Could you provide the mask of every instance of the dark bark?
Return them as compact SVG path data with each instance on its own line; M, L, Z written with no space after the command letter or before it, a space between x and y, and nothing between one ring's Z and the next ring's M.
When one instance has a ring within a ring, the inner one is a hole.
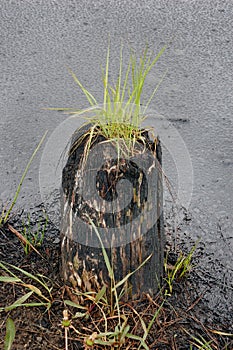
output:
M92 164L95 171L85 172L85 166L90 168L90 164L83 164L83 154L87 137L80 139L80 135L89 128L85 128L74 135L67 163L63 170L62 183L62 203L61 250L62 258L61 273L64 280L83 292L88 291L98 291L104 284L108 287L110 282L100 243L95 232L94 225L100 234L101 239L113 268L116 282L125 277L128 273L136 270L148 256L152 256L143 266L130 277L125 285L125 299L132 298L137 298L144 292L152 294L158 291L162 277L163 267L164 232L162 206L162 185L161 164L162 156L160 144L158 140L154 144L149 138L147 131L143 131L144 143L137 142L136 149L142 152L141 159L145 163L144 167L137 163L137 157L123 158L111 158L108 145L104 146L105 151L100 154L94 147L106 139L100 135L96 136L89 151L92 157L93 163L97 160L102 162L100 166ZM96 194L102 199L103 206L98 210L94 204L96 200L90 200L92 193L86 184L92 183L95 181ZM126 194L127 187L131 187L133 193L129 201ZM123 180L128 181L126 187L119 191L119 186ZM111 212L107 209L111 203L117 203ZM120 206L119 202L126 204ZM89 196L89 200L84 199Z

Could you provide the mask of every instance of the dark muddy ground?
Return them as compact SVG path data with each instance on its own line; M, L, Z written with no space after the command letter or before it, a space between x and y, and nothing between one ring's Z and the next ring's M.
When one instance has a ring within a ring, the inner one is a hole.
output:
M150 349L166 350L171 349L206 349L231 350L233 346L233 341L232 337L214 333L216 331L228 333L233 333L232 315L229 308L229 312L224 312L224 296L219 301L220 308L213 310L207 301L208 293L215 290L218 281L217 270L221 268L216 261L215 272L215 277L206 275L202 268L202 262L205 257L205 246L200 242L195 252L192 263L194 267L188 277L174 283L172 296L167 298L154 323L147 339L147 343ZM16 338L12 350L31 349L37 350L44 349L65 349L65 331L62 327L63 311L68 308L69 315L73 315L78 311L70 306L66 307L63 301L74 297L71 289L65 288L59 275L59 266L60 252L58 236L59 232L50 224L43 243L38 249L41 256L34 252L26 256L22 245L14 234L6 227L1 229L0 235L0 261L12 264L26 270L35 275L41 274L49 278L47 285L52 288L51 296L52 306L48 312L45 307L19 307L9 312L4 311L0 313L1 334L0 339L1 348L3 348L6 320L9 315L14 320L16 328ZM143 335L143 330L141 324L133 308L139 313L147 326L164 299L159 294L152 299L144 295L141 300L122 306L125 314L128 318L128 323L131 327L131 332L137 335ZM0 283L0 308L11 304L29 290L20 285L6 284ZM73 320L72 324L76 330L91 335L98 327L101 329L99 322L102 317L95 308L90 313L88 319L80 318ZM73 329L69 329L68 336L69 350L85 349L82 339ZM139 344L136 340L125 341L121 349L139 349ZM23 229L20 217L16 217L11 220L11 224L18 230ZM167 224L166 231L168 240L166 249L172 249L172 233ZM177 234L177 250L187 251L187 246ZM178 255L174 252L169 255L169 265L174 264ZM204 340L210 344L203 348L193 337ZM186 225L191 219L187 214L182 224ZM24 281L30 285L33 281L27 278L23 277ZM32 297L31 302L39 301L40 298ZM224 288L233 288L230 284L226 284ZM112 331L116 325L112 320ZM94 349L102 348L95 344ZM7 273L0 269L2 275ZM192 342L198 344L191 347ZM20 275L17 271L16 276Z

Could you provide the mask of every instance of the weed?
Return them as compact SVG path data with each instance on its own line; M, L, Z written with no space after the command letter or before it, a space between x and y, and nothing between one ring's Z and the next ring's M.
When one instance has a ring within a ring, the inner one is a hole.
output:
M194 345L197 349L204 350L211 350L215 349L210 345L213 343L213 340L208 340L210 341L205 340L202 336L199 336L199 338L192 336L192 338L194 342L192 342L190 346L190 350L194 349L193 348L192 346Z
M87 98L90 108L82 110L78 110L70 108L48 108L51 110L62 110L66 111L77 116L87 113L92 116L86 117L87 123L92 125L88 131L77 141L74 147L78 147L83 140L87 138L84 154L88 155L93 140L97 135L102 135L107 140L116 145L119 156L122 155L125 157L133 153L136 141L145 142L143 132L140 128L145 116L146 111L152 99L159 87L164 76L155 88L144 107L142 107L141 100L142 93L146 77L159 59L167 47L165 45L154 58L148 52L148 48L146 48L138 63L136 56L132 51L130 57L124 77L123 74L123 47L121 47L120 56L120 63L117 81L113 86L109 82L109 67L110 49L108 46L105 70L102 71L103 88L104 92L103 99L103 105L98 106L98 102L95 98L82 84L73 71L69 69L69 71L75 81Z
M169 296L172 294L173 288L173 284L176 280L180 279L188 274L192 268L192 266L191 262L192 258L197 246L197 244L195 244L195 245L188 254L189 255L184 255L181 251L180 253L175 264L173 265L169 265L168 262L168 251L164 264L166 277L164 279L167 284L168 288L168 289L169 290L165 289L165 294Z
M46 306L47 310L51 307L52 297L51 293L52 289L48 287L47 283L45 281L46 277L42 275L34 275L16 266L6 263L0 262L0 268L4 270L7 275L0 276L0 282L5 283L11 283L15 285L18 285L30 290L30 291L18 299L12 304L5 307L0 307L0 312L4 311L7 312L19 307L25 306L29 307L38 306ZM12 270L16 270L20 274L21 274L25 277L30 279L33 283L28 283L14 273L13 274ZM39 302L32 302L26 303L27 300L34 295L39 298ZM35 286L36 283L39 287Z
M47 227L48 223L48 217L44 212L44 216L45 220L44 221L41 217L38 222L36 228L32 227L31 223L30 214L28 214L26 222L23 222L23 227L21 233L22 235L25 239L25 243L23 243L25 253L27 256L30 252L32 248L31 249L32 246L37 247L41 246L43 242L44 238L45 231Z
M4 350L10 350L14 341L16 331L15 329L15 325L13 320L9 317L6 322L6 332L4 344Z
M3 209L1 214L0 217L0 228L7 222L12 211L15 205L17 200L23 183L26 176L28 172L32 162L41 146L46 136L47 132L47 130L39 142L39 143L35 149L31 157L28 162L21 178L19 184L17 188L13 199L8 209L6 208Z
M199 335L198 337L192 336L191 335L192 341L190 341L190 350L193 350L193 346L198 349L201 350L212 350L219 349L218 346L218 345L215 339L211 337L211 339L210 340L206 340L203 336ZM219 335L229 337L227 338L233 337L233 334L228 333L220 331L214 330L210 330L211 332ZM232 349L232 347L230 348L231 345L226 343L222 350L228 350Z
M15 285L20 286L29 290L29 292L26 292L14 302L10 305L0 308L0 312L9 312L14 309L21 307L38 307L42 306L46 307L46 311L50 309L52 301L52 297L51 293L52 289L51 287L50 289L45 281L46 277L41 275L34 275L20 268L10 264L0 262L0 268L5 271L4 275L0 275L0 282L5 283L10 283ZM4 344L4 350L10 350L14 340L16 331L14 322L9 316L6 322L6 334ZM33 283L28 283L14 273L13 274L12 270L16 270L20 274L21 274L25 277L30 279ZM28 302L28 299L33 297L34 296L37 300ZM40 286L38 288L36 284Z

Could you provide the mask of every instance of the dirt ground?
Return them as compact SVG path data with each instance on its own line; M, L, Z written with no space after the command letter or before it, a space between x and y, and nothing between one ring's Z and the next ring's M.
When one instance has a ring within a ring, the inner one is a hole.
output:
M84 340L81 334L91 334L97 330L102 330L100 321L102 316L96 308L90 308L88 317L78 318L73 318L72 326L65 330L62 324L64 309L68 310L69 317L74 316L77 311L74 307L65 305L65 300L74 300L71 288L65 287L59 275L60 246L58 238L60 233L53 227L49 225L42 246L37 248L41 256L32 251L29 255L25 255L22 244L16 236L6 227L0 230L0 262L11 264L27 271L34 275L40 274L46 277L46 284L53 289L48 297L51 302L51 307L48 311L45 306L25 307L19 307L7 312L3 310L0 314L0 348L4 349L4 341L6 329L6 321L9 315L14 321L16 329L16 337L11 350L31 349L35 350L48 349L65 349L65 333L67 329L68 350L83 349L104 349L104 346L97 345L88 347L84 345ZM214 313L204 301L203 282L209 288L213 282L201 279L197 266L187 277L174 283L172 295L168 297L161 308L146 340L149 349L166 350L202 349L233 350L233 340L231 336L224 335L224 333L233 334L232 315ZM143 336L143 328L138 313L148 326L150 321L163 301L161 293L151 298L144 294L141 299L121 306L129 324L131 333L139 336ZM0 283L0 308L8 306L27 293L28 289L20 284L6 283ZM130 349L138 349L140 344L137 340L127 339L122 346L117 345L113 348ZM194 258L194 264L200 266L204 249L198 247ZM9 268L16 276L20 276L28 285L35 282L24 276L19 272ZM16 229L20 230L20 221L17 217L10 222ZM175 263L177 255L171 253L168 261L170 265ZM38 302L42 300L34 294L26 302ZM9 275L5 270L0 269L0 275ZM113 331L116 325L113 319L110 323ZM205 345L201 345L201 341L205 341ZM111 347L106 345L106 349Z

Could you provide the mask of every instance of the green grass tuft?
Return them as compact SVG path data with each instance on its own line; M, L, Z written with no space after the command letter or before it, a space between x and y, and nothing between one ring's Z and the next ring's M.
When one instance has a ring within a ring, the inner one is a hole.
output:
M103 135L106 139L115 144L118 150L118 154L122 152L125 157L133 153L135 142L139 140L143 141L141 126L144 119L146 111L164 76L155 88L149 98L144 107L142 107L142 94L146 78L165 50L166 46L163 47L158 54L154 57L149 52L147 47L146 47L138 62L135 52L131 51L130 57L125 74L123 74L123 45L120 51L120 61L117 80L116 83L110 84L109 79L110 55L110 48L108 45L105 68L102 72L103 88L103 101L98 101L83 85L73 71L70 68L69 71L75 81L86 97L90 107L82 110L63 108L49 108L52 110L64 110L76 116L88 114L87 120L86 124L91 124L92 126L84 136L88 136L87 146L86 150L88 154L93 137L97 134Z

